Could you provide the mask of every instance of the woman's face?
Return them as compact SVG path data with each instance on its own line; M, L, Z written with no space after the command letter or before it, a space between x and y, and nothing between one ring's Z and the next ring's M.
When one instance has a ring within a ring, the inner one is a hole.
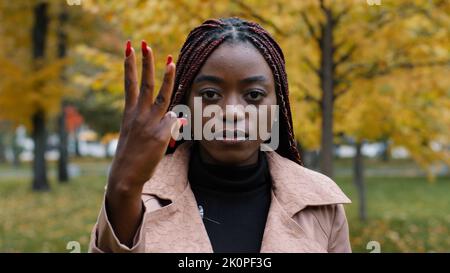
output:
M247 165L257 162L260 145L263 141L258 133L258 120L264 115L267 122L266 127L270 132L271 117L271 105L277 105L273 74L265 59L253 45L247 42L224 43L215 50L206 61L194 80L188 98L188 105L192 114L201 109L194 109L194 97L202 97L202 111L209 105L218 105L224 114L220 116L202 117L202 127L211 119L222 123L222 130L232 127L232 137L226 137L226 132L220 132L213 126L212 131L217 135L225 136L225 140L207 140L203 137L199 142L201 157L208 163L228 165ZM242 109L249 105L254 105L259 115L258 119ZM237 138L241 133L245 133L246 139ZM262 111L262 105L267 106L267 111ZM192 128L195 128L195 119L192 119ZM245 128L244 132L236 128ZM257 135L256 139L248 137Z

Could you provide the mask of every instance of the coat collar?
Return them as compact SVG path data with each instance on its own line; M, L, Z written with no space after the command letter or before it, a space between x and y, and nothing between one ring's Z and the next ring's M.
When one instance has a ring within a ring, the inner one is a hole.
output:
M326 176L301 166L294 162L281 156L275 152L266 152L272 181L272 187L274 195L277 199L281 206L291 217L307 206L313 206L334 204L347 203L351 202L336 184L331 179ZM143 193L154 195L161 199L165 199L174 202L184 191L188 183L188 170L191 147L191 142L185 142L176 149L174 153L170 155L166 155L160 163L151 179L144 186Z
M305 168L273 152L266 152L272 181L272 197L261 247L261 252L316 252L327 251L309 238L300 225L293 220L293 216L307 206L312 206L345 203L351 202L333 181L325 176ZM194 195L188 182L188 170L191 145L187 142L179 146L173 154L165 156L158 166L153 176L144 186L143 193L153 195L161 199L170 200L172 204L150 213L153 217L148 217L146 221L147 238L146 251L169 252L212 252L212 247L198 210Z

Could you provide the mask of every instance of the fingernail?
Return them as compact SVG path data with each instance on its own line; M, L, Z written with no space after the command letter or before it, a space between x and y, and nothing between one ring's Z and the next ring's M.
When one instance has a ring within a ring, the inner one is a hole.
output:
M131 43L129 39L126 44L126 47L125 54L127 58L131 53Z
M169 143L169 147L172 148L174 148L176 143L176 141L172 138L171 138Z
M142 40L141 45L142 53L145 58L148 54L148 51L147 44L145 40Z
M172 64L173 59L171 55L168 55L167 60L167 64L168 66L171 62Z
M188 120L184 118L179 118L179 120L181 124L181 126L187 125L188 124Z

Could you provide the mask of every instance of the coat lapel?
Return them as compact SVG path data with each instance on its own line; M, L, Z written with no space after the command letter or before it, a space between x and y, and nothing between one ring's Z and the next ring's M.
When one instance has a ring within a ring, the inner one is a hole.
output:
M144 185L143 194L153 195L161 199L168 200L172 203L149 213L146 217L144 225L145 231L145 236L146 252L213 252L211 243L207 234L206 229L200 216L196 201L187 179L188 175L188 165L190 153L190 145L187 143L179 146L173 154L165 156L158 166L152 178Z
M191 146L188 142L180 145L172 155L167 155L159 164L152 178L144 185L143 194L153 195L161 199L169 200L171 204L154 211L148 213L144 224L146 240L146 251L157 252L212 252L212 247L202 220L199 213L196 201L187 179L190 151ZM317 243L307 237L307 235L292 217L307 206L312 206L343 203L351 202L342 192L337 185L328 178L303 167L273 152L266 152L272 181L272 197L261 248L261 252L316 252L327 251L320 248Z
M179 252L202 253L214 252L202 220L199 214L195 198L189 185L188 185L183 193L169 205L148 214L145 221L145 246L146 252L170 253Z
M315 242L307 237L307 235L303 230L287 213L282 207L275 195L272 192L271 204L266 224L261 247L261 253L289 253L324 252L324 250Z
M290 160L283 157L274 152L266 152L268 160L272 183L272 192L271 205L268 216L262 243L261 252L326 252L320 245L309 237L302 228L292 217L308 206L330 205L332 204L349 203L350 201L340 189L330 178L303 167Z

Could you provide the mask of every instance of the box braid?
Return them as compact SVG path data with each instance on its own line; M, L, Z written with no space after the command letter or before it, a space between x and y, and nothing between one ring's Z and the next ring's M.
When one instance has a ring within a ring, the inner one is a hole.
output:
M280 142L277 151L279 154L299 164L302 164L300 158L296 145L293 132L292 119L289 101L288 86L284 56L281 49L277 43L268 32L256 23L247 21L239 18L226 18L224 19L211 19L206 21L202 24L191 31L182 47L177 63L174 90L169 108L170 109L181 103L185 103L191 84L210 54L219 46L225 42L235 43L240 42L249 42L253 44L266 60L270 67L274 75L276 95L280 110Z

